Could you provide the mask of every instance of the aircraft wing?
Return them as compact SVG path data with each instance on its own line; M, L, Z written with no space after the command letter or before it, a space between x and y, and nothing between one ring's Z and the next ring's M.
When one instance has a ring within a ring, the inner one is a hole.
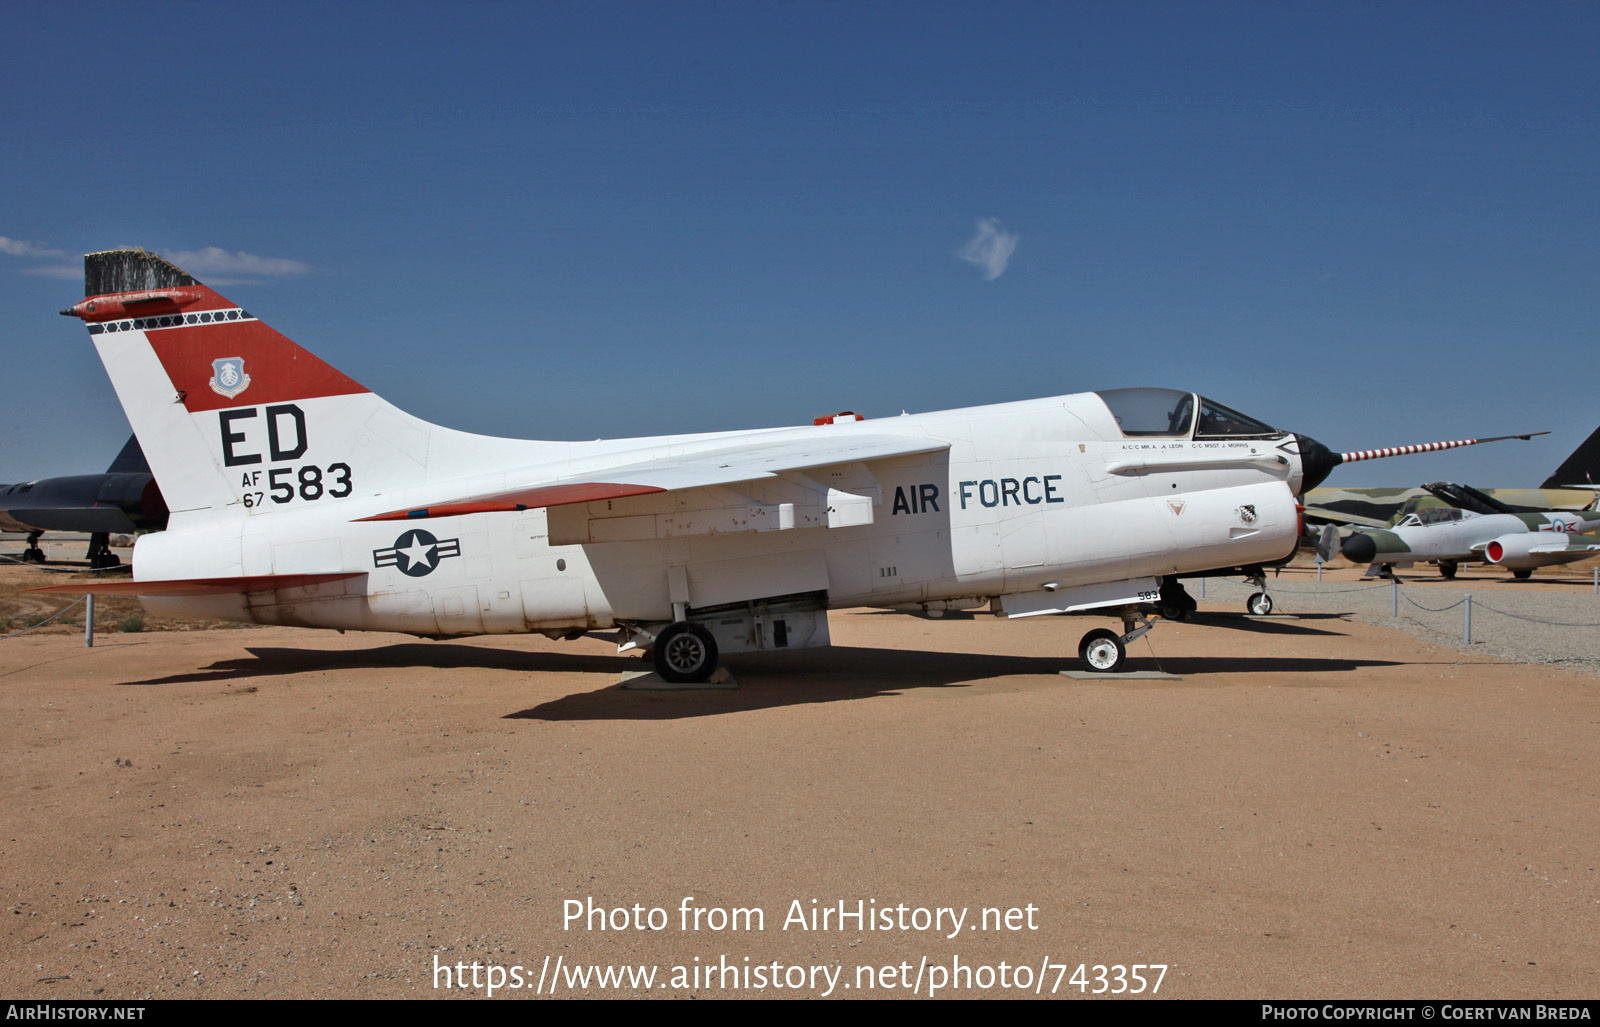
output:
M290 574L238 577L144 581L95 579L84 576L75 583L31 588L24 591L42 593L87 594L133 597L147 596L180 597L223 595L305 588L365 576L365 571L322 574Z
M537 481L491 493L446 497L426 505L386 512L358 519L364 521L427 519L482 512L516 511L772 479L786 472L796 472L843 464L947 451L949 442L909 436L840 434L835 437L813 437L776 441L753 437L735 445L677 456L616 465L584 473Z

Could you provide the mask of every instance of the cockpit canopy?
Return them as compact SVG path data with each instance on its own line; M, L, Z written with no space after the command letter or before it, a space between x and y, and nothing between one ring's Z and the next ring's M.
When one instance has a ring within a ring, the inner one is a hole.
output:
M1191 393L1167 389L1143 387L1100 391L1096 393L1108 407L1123 434L1130 437L1192 437L1196 439L1256 439L1281 437L1286 433L1207 398ZM1199 415L1194 416L1198 404Z
M1421 507L1412 505L1409 510L1403 510L1396 527L1416 527L1437 524L1458 522L1479 515L1461 509L1441 506L1429 507Z

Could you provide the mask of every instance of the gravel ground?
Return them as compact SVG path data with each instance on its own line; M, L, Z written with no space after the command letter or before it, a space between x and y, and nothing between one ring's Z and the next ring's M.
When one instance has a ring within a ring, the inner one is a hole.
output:
M1446 582L1441 579L1402 575L1398 589L1398 618L1394 614L1396 599L1390 582L1358 581L1352 571L1330 572L1320 584L1313 573L1296 569L1266 583L1278 616L1299 613L1347 613L1364 622L1383 627L1397 627L1430 642L1516 662L1551 664L1600 674L1600 597L1578 583L1579 575L1568 573L1566 585L1537 579L1525 584L1485 577ZM1257 590L1239 579L1207 579L1201 611L1241 609L1247 596ZM1472 596L1471 645L1464 643L1466 602ZM1188 589L1198 600L1201 593L1198 583L1190 583Z

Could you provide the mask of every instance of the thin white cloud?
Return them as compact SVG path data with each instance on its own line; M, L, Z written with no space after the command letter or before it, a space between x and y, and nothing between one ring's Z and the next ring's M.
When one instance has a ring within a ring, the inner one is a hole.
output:
M20 273L30 275L67 280L81 280L84 276L84 267L80 264L75 265L46 265L22 269Z
M1007 233L998 218L986 218L978 221L976 234L959 252L960 259L982 269L985 281L993 281L1003 274L1020 238L1017 233Z
M308 264L290 259L264 257L242 251L230 252L218 247L208 247L195 251L178 251L163 254L173 263L215 285L245 284L262 277L287 277L308 273L312 268ZM0 236L0 254L18 257L55 261L72 258L68 253L26 240ZM23 274L67 280L81 278L84 272L81 263L52 263L17 269Z
M231 253L218 247L207 247L197 251L180 251L162 254L173 263L196 276L216 275L285 277L307 273L311 270L310 265L289 259L263 257L241 251Z
M64 252L39 245L29 241L0 236L0 252L13 256L28 257L61 258L68 256Z

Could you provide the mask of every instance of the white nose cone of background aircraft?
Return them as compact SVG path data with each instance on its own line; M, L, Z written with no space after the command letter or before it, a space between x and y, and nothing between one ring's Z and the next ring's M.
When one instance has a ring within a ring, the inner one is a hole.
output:
M59 588L138 595L152 613L436 636L542 631L555 637L618 627L626 644L653 647L657 673L672 681L704 680L723 654L827 644L827 608L865 606L936 610L984 606L1008 618L1103 608L1122 616L1124 631L1086 634L1079 652L1094 669L1120 669L1126 641L1148 630L1139 603L1178 617L1195 607L1176 576L1213 570L1262 575L1261 566L1290 557L1300 537L1296 496L1342 461L1471 444L1474 440L1341 455L1189 392L1149 388L1095 392L877 420L853 419L789 428L587 442L525 441L477 436L430 424L397 409L165 260L140 249L86 256L86 299L63 313L84 319L170 510L167 530L138 539L132 580Z

